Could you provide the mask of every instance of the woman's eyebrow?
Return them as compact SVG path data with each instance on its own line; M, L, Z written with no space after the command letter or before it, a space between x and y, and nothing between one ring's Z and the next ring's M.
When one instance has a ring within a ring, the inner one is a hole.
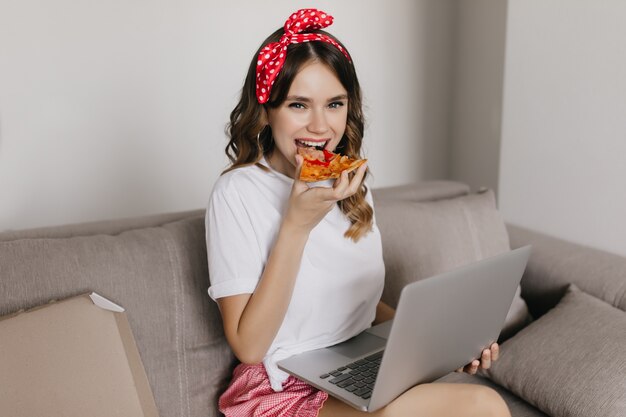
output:
M302 96L287 96L286 100L293 101L306 102L310 102L313 101L309 98Z
M329 102L334 101L343 100L348 99L348 95L347 94L343 94L334 97L328 100Z
M312 99L307 97L301 96L287 96L286 100L293 101L304 102L308 103L312 102ZM349 98L347 94L343 94L331 98L327 100L329 102L341 100Z

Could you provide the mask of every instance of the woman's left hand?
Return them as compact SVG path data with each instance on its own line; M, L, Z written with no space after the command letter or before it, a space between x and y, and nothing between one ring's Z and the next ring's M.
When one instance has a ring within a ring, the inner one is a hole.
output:
M492 362L497 360L499 356L499 347L498 343L493 343L489 349L484 349L481 356L480 360L476 359L470 363L463 367L456 370L456 372L465 372L472 375L476 374L479 368L482 369L489 369Z

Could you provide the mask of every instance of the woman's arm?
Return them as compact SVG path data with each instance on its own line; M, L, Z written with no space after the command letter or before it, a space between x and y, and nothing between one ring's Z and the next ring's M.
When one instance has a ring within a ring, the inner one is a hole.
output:
M254 364L262 361L280 328L290 302L305 246L310 232L332 208L340 200L347 198L358 191L364 176L366 168L366 163L358 169L351 182L345 172L332 188L309 188L307 184L295 179L287 210L279 231L277 239L271 252L260 280L253 294L243 294L218 299L226 338L238 359L244 363ZM298 165L295 178L299 178L303 158L297 154Z
M281 325L291 298L304 248L309 235L284 225L281 229L274 247L269 257L261 279L253 294L244 294L217 299L220 308L226 337L234 353L241 362L252 364L261 362L275 337Z
M371 325L376 325L389 320L393 319L395 313L395 309L394 309L388 305L381 301L378 302L376 309L376 316L374 321Z

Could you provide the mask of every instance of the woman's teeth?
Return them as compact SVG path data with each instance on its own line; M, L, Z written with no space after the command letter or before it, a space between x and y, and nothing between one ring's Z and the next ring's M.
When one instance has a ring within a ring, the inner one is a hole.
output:
M327 142L326 141L320 142L308 141L296 140L297 144L299 145L311 147L321 147L323 148Z

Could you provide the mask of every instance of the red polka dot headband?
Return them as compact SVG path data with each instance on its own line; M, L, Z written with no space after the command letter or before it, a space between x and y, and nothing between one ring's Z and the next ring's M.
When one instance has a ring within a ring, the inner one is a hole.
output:
M284 34L278 42L271 43L265 46L259 54L257 63L256 74L256 94L258 102L262 104L268 101L273 84L284 64L286 57L288 45L294 43L300 43L312 41L322 41L330 43L339 49L346 57L350 62L350 58L346 50L334 40L327 35L315 33L302 33L308 30L321 29L327 27L332 24L333 20L332 16L322 11L315 9L301 9L292 14L287 20L284 25Z

